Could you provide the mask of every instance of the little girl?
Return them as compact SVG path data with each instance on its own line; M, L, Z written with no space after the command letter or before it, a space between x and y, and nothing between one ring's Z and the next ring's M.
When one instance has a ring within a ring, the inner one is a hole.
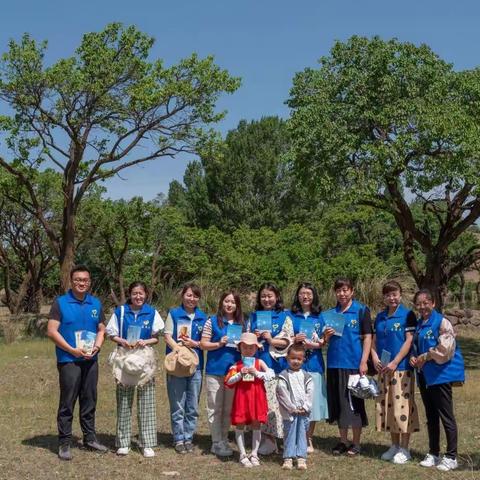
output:
M230 388L235 388L231 417L231 422L235 427L235 435L240 454L240 463L245 467L252 467L259 466L258 451L261 438L260 425L266 423L268 409L266 392L263 381L268 381L274 378L274 372L268 368L264 361L257 358L254 358L260 345L257 341L256 335L252 333L243 333L240 338L239 347L242 359L230 367L225 379L225 385ZM249 425L252 430L252 449L250 457L246 455L244 440L244 425Z

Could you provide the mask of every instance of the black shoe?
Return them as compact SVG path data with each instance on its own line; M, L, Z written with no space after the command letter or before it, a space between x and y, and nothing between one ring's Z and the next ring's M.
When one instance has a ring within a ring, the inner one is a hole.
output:
M183 442L179 442L175 444L174 448L176 453L180 454L184 454L188 452L187 451Z
M84 442L84 447L88 449L96 451L102 453L106 453L109 449L95 439L91 441Z
M72 456L70 446L71 445L65 444L59 446L59 448L58 455L59 459L66 461L72 460Z
M187 454L188 453L192 453L194 449L194 446L192 442L190 441L186 441L184 444L184 448Z
M336 456L341 455L347 452L348 450L348 449L347 445L342 442L339 442L334 448L333 446L332 453Z

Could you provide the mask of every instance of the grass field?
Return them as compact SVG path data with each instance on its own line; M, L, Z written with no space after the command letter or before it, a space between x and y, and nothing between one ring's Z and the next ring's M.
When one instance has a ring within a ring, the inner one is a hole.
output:
M454 390L457 420L459 424L459 449L461 468L454 472L444 474L417 466L417 462L425 454L428 443L422 414L422 432L413 436L412 445L415 462L404 466L396 466L377 459L388 445L387 436L375 432L371 425L363 434L363 454L360 458L332 457L329 452L336 441L336 428L321 424L317 426L315 439L316 452L308 457L308 472L285 472L281 470L281 455L264 458L261 467L253 471L243 469L234 461L221 461L207 453L210 445L203 396L196 452L192 455L179 456L172 450L164 371L157 374L158 445L156 458L145 460L135 448L128 457L120 458L114 454L115 408L114 384L106 360L112 345L107 343L101 354L101 367L96 425L99 439L111 448L112 452L102 455L80 449L81 430L76 419L74 423L75 444L73 449L74 459L70 462L60 462L56 457L57 446L55 421L58 398L57 375L53 345L46 340L24 340L8 345L0 344L0 479L90 479L94 478L115 479L159 479L167 477L205 479L245 479L253 476L265 479L299 478L312 479L383 479L387 480L447 478L464 479L480 479L480 330L461 331L459 337L468 367L468 379L465 386ZM367 401L370 422L374 424L373 401ZM418 394L419 409L423 414L423 406Z

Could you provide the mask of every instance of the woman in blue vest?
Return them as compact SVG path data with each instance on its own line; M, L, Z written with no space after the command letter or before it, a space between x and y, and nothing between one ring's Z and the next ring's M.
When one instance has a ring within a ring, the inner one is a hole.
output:
M395 281L389 281L383 285L382 291L384 303L386 308L378 314L375 320L371 354L373 363L379 375L380 394L376 399L376 431L386 431L390 433L391 439L391 447L380 456L384 460L399 464L407 463L411 458L408 446L411 433L419 430L418 410L414 399L415 379L413 369L409 364L409 355L417 322L414 312L408 309L401 303L402 295L401 285Z
M233 452L228 443L228 431L230 427L230 419L234 390L225 387L224 378L231 365L240 360L240 354L235 344L229 341L228 333L232 331L228 326L239 325L238 330L245 331L245 324L239 294L232 290L223 293L219 302L217 314L207 320L202 334L201 345L203 349L208 351L206 367L207 403L207 416L212 439L211 453L224 457L231 456Z
M287 314L292 320L293 324L293 342L303 345L306 351L304 364L302 368L311 374L314 385L314 396L307 438L308 443L307 452L311 453L314 449L312 439L315 427L317 421L323 420L328 418L328 412L327 395L324 374L325 369L323 357L321 349L326 343L323 333L324 324L321 315L321 309L319 301L319 297L316 288L310 283L301 283L298 287L296 291L291 309Z
M277 451L276 438L283 438L282 419L276 395L276 388L278 381L278 375L282 370L282 364L279 360L286 354L290 341L291 334L286 335L284 329L286 314L283 307L283 302L280 290L273 283L264 283L257 292L255 310L250 316L250 330L256 334L264 348L257 350L257 357L265 362L268 367L273 370L276 375L276 379L265 383L268 406L268 414L267 423L262 425L262 438L259 453L263 455L267 455ZM270 328L266 329L257 324L257 318L261 319L262 315L266 318Z
M414 301L415 307L420 315L414 339L414 354L410 360L410 364L417 369L419 386L426 413L429 442L429 452L419 464L425 467L436 467L443 472L458 468L457 455L457 426L454 414L452 392L452 385L463 384L465 378L463 358L455 340L455 334L451 323L436 310L434 298L430 290L422 289L415 294ZM440 419L444 428L447 441L447 449L444 456L440 460Z
M116 308L106 328L107 335L120 346L126 349L143 349L148 346L158 343L158 334L164 329L164 323L158 312L150 305L146 303L148 292L145 282L135 281L128 288L129 299L125 305ZM135 390L137 390L137 406L139 437L139 443L142 448L144 457L153 457L155 454L153 449L157 444L155 385L155 379L151 378L146 384L137 387L129 383L124 385L117 380L116 388L117 412L116 446L118 455L128 455L130 448L132 429L131 422L133 401Z
M350 395L348 388L348 380L350 375L356 374L365 375L368 370L367 363L371 349L372 329L370 311L367 307L354 299L354 289L351 280L347 278L338 278L333 285L338 305L330 311L343 315L345 321L342 336L332 335L333 329L327 329L325 338L329 345L327 353L327 385L329 416L329 423L337 423L339 430L340 441L331 451L335 455L346 453L351 457L360 454L360 440L363 426L368 424L364 400ZM348 429L352 428L353 440L351 445L348 441Z
M191 283L185 285L181 292L181 305L169 311L165 325L164 336L167 345L166 354L177 348L179 344L192 348L197 354L199 358L199 364L193 375L186 377L178 377L167 374L167 391L169 400L172 432L175 451L180 454L193 452L193 436L196 430L198 418L198 408L204 362L204 356L200 346L201 337L206 318L206 314L197 307L201 297L201 288L195 284Z

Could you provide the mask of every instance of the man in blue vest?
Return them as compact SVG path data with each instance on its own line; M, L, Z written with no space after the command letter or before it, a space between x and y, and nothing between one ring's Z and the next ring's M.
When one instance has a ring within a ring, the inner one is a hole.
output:
M71 288L67 293L56 298L51 308L46 335L56 344L57 369L59 373L60 395L57 422L59 437L59 450L58 455L61 460L72 460L70 446L72 435L72 423L75 404L78 397L80 408L80 423L83 434L83 443L85 447L100 452L107 452L107 448L98 442L95 431L95 415L97 395L98 369L97 355L104 341L104 314L100 300L88 293L90 286L90 272L86 266L78 266L73 268L70 274Z

